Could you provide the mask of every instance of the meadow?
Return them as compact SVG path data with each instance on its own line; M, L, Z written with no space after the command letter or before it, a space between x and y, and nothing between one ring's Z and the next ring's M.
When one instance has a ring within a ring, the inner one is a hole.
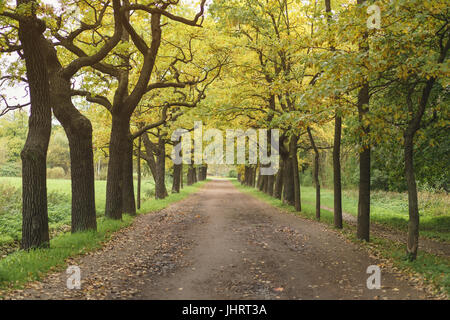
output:
M445 192L439 192L441 193L421 191L418 195L419 199L420 225L420 235L429 238L441 241L450 241L450 196ZM408 210L408 198L407 193L401 193L381 191L371 191L371 221L388 227L407 232L408 222L409 217ZM343 211L355 217L357 216L358 202L358 194L357 190L344 190L342 198ZM302 201L308 206L313 206L315 202L315 188L308 186L302 186L301 191ZM321 205L331 210L333 209L334 202L333 190L327 189L321 189Z

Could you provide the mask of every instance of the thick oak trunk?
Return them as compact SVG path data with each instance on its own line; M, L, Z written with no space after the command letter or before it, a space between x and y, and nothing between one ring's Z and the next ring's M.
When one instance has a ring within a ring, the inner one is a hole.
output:
M283 176L283 202L290 205L294 206L295 205L294 186L294 180L292 159L288 156L290 155L286 153L283 160L284 165Z
M44 53L39 41L45 29L45 24L34 16L30 16L26 20L19 23L19 37L23 50L26 66L26 75L28 80L31 106L27 139L21 153L22 165L22 238L21 246L24 250L36 247L49 247L49 239L47 199L46 176L46 159L51 130L51 103L48 74ZM29 1L18 1L17 5L31 2Z
M108 164L106 200L105 212L105 216L112 219L121 219L123 210L123 164L128 149L125 138L128 136L130 119L127 115L123 115L119 113L112 113L112 126L110 138L109 160Z
M49 67L51 96L53 112L55 116L61 124L64 129L69 142L71 169L71 182L72 204L71 216L72 222L72 232L76 232L97 229L95 201L95 175L93 151L92 136L92 126L90 120L80 112L77 109L72 102L71 87L71 81L62 76L63 68L58 59L56 49L42 38L43 45L47 47L47 63Z
M95 201L95 187L94 166L92 136L92 127L90 121L82 115L74 108L72 113L81 115L78 119L72 116L69 125L63 125L69 141L71 165L72 213L71 212L72 226L71 233L97 229Z

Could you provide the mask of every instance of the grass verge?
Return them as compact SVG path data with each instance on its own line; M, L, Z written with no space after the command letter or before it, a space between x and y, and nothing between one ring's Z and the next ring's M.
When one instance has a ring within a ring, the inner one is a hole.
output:
M9 255L0 261L0 290L5 290L19 288L29 281L39 280L49 272L62 270L65 265L65 260L101 248L104 243L117 231L130 225L133 221L135 216L124 214L122 220L113 220L102 217L98 218L98 232L83 232L72 234L67 232L59 235L50 240L50 249L36 249L28 251L19 250ZM202 187L207 182L199 182L197 184L183 188L179 194L171 194L166 198L162 200L149 200L143 203L141 208L137 214L144 214L160 210L175 202L182 200Z
M364 246L370 253L392 265L393 268L400 271L407 276L409 280L414 280L420 286L421 284L428 285L433 294L437 297L442 297L448 299L450 296L450 258L436 255L425 252L419 251L417 259L412 262L405 259L405 246L403 244L379 237L372 236L369 243L360 241L356 237L356 227L345 223L343 230L335 229L341 234L353 242ZM302 212L296 212L294 207L283 203L281 200L274 198L254 188L242 185L235 179L230 181L241 191L257 198L275 207L311 220L315 220L315 205L302 203ZM327 210L321 210L321 222L333 227L333 213Z

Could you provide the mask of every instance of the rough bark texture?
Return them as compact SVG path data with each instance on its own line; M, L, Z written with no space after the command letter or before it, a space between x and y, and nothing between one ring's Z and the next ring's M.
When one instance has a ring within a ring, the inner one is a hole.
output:
M71 87L70 79L63 77L63 68L58 59L56 51L52 45L42 38L42 43L47 49L46 55L50 78L50 88L53 113L63 127L67 136L69 142L71 166L71 178L72 210L71 215L72 223L71 228L72 232L76 232L90 230L96 230L95 187L94 164L92 138L92 125L88 118L78 111L72 102Z
M49 247L49 239L46 178L46 159L51 130L51 102L48 76L44 53L39 40L45 29L45 24L32 15L19 23L19 37L23 50L26 66L26 73L29 85L31 108L27 139L21 153L22 165L22 237L21 248L26 249L37 247ZM17 1L17 5L31 2L30 1Z
M110 156L108 166L106 193L106 197L105 216L112 219L121 219L123 210L123 164L128 148L125 140L129 133L129 129L130 119L128 115L124 114L113 114L112 121L112 126L110 138Z

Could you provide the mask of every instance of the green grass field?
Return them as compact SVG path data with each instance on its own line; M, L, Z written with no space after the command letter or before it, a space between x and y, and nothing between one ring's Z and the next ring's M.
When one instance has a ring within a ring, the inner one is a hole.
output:
M21 237L21 178L0 177L0 216L0 258L18 247L18 242ZM62 179L47 179L48 201L49 225L51 235L54 236L70 229L71 219L71 181ZM97 217L102 217L104 213L106 194L106 181L95 181L96 207ZM144 209L149 205L147 200L153 199L154 191L154 185L152 180L142 180L142 186L141 197ZM137 186L135 182L135 193Z
M450 241L450 195L442 193L442 194L419 192L420 220L420 234L425 237L443 241ZM406 232L408 224L408 199L406 193L399 193L376 191L372 191L371 196L371 221ZM357 190L348 190L343 192L342 203L344 212L357 216L358 198ZM315 205L315 189L312 187L301 187L302 202L306 205ZM321 189L321 205L332 209L334 205L333 190Z
M68 179L47 179L47 189L49 194L53 192L65 194L70 197L71 191L71 181ZM105 206L106 194L106 181L102 180L95 181L96 205L96 209L98 214L102 214L104 210ZM22 180L20 177L0 177L0 185L9 185L16 188L20 189ZM154 189L154 184L152 180L143 180L141 193L144 198L148 198L152 193ZM137 185L135 181L135 192L137 192Z

